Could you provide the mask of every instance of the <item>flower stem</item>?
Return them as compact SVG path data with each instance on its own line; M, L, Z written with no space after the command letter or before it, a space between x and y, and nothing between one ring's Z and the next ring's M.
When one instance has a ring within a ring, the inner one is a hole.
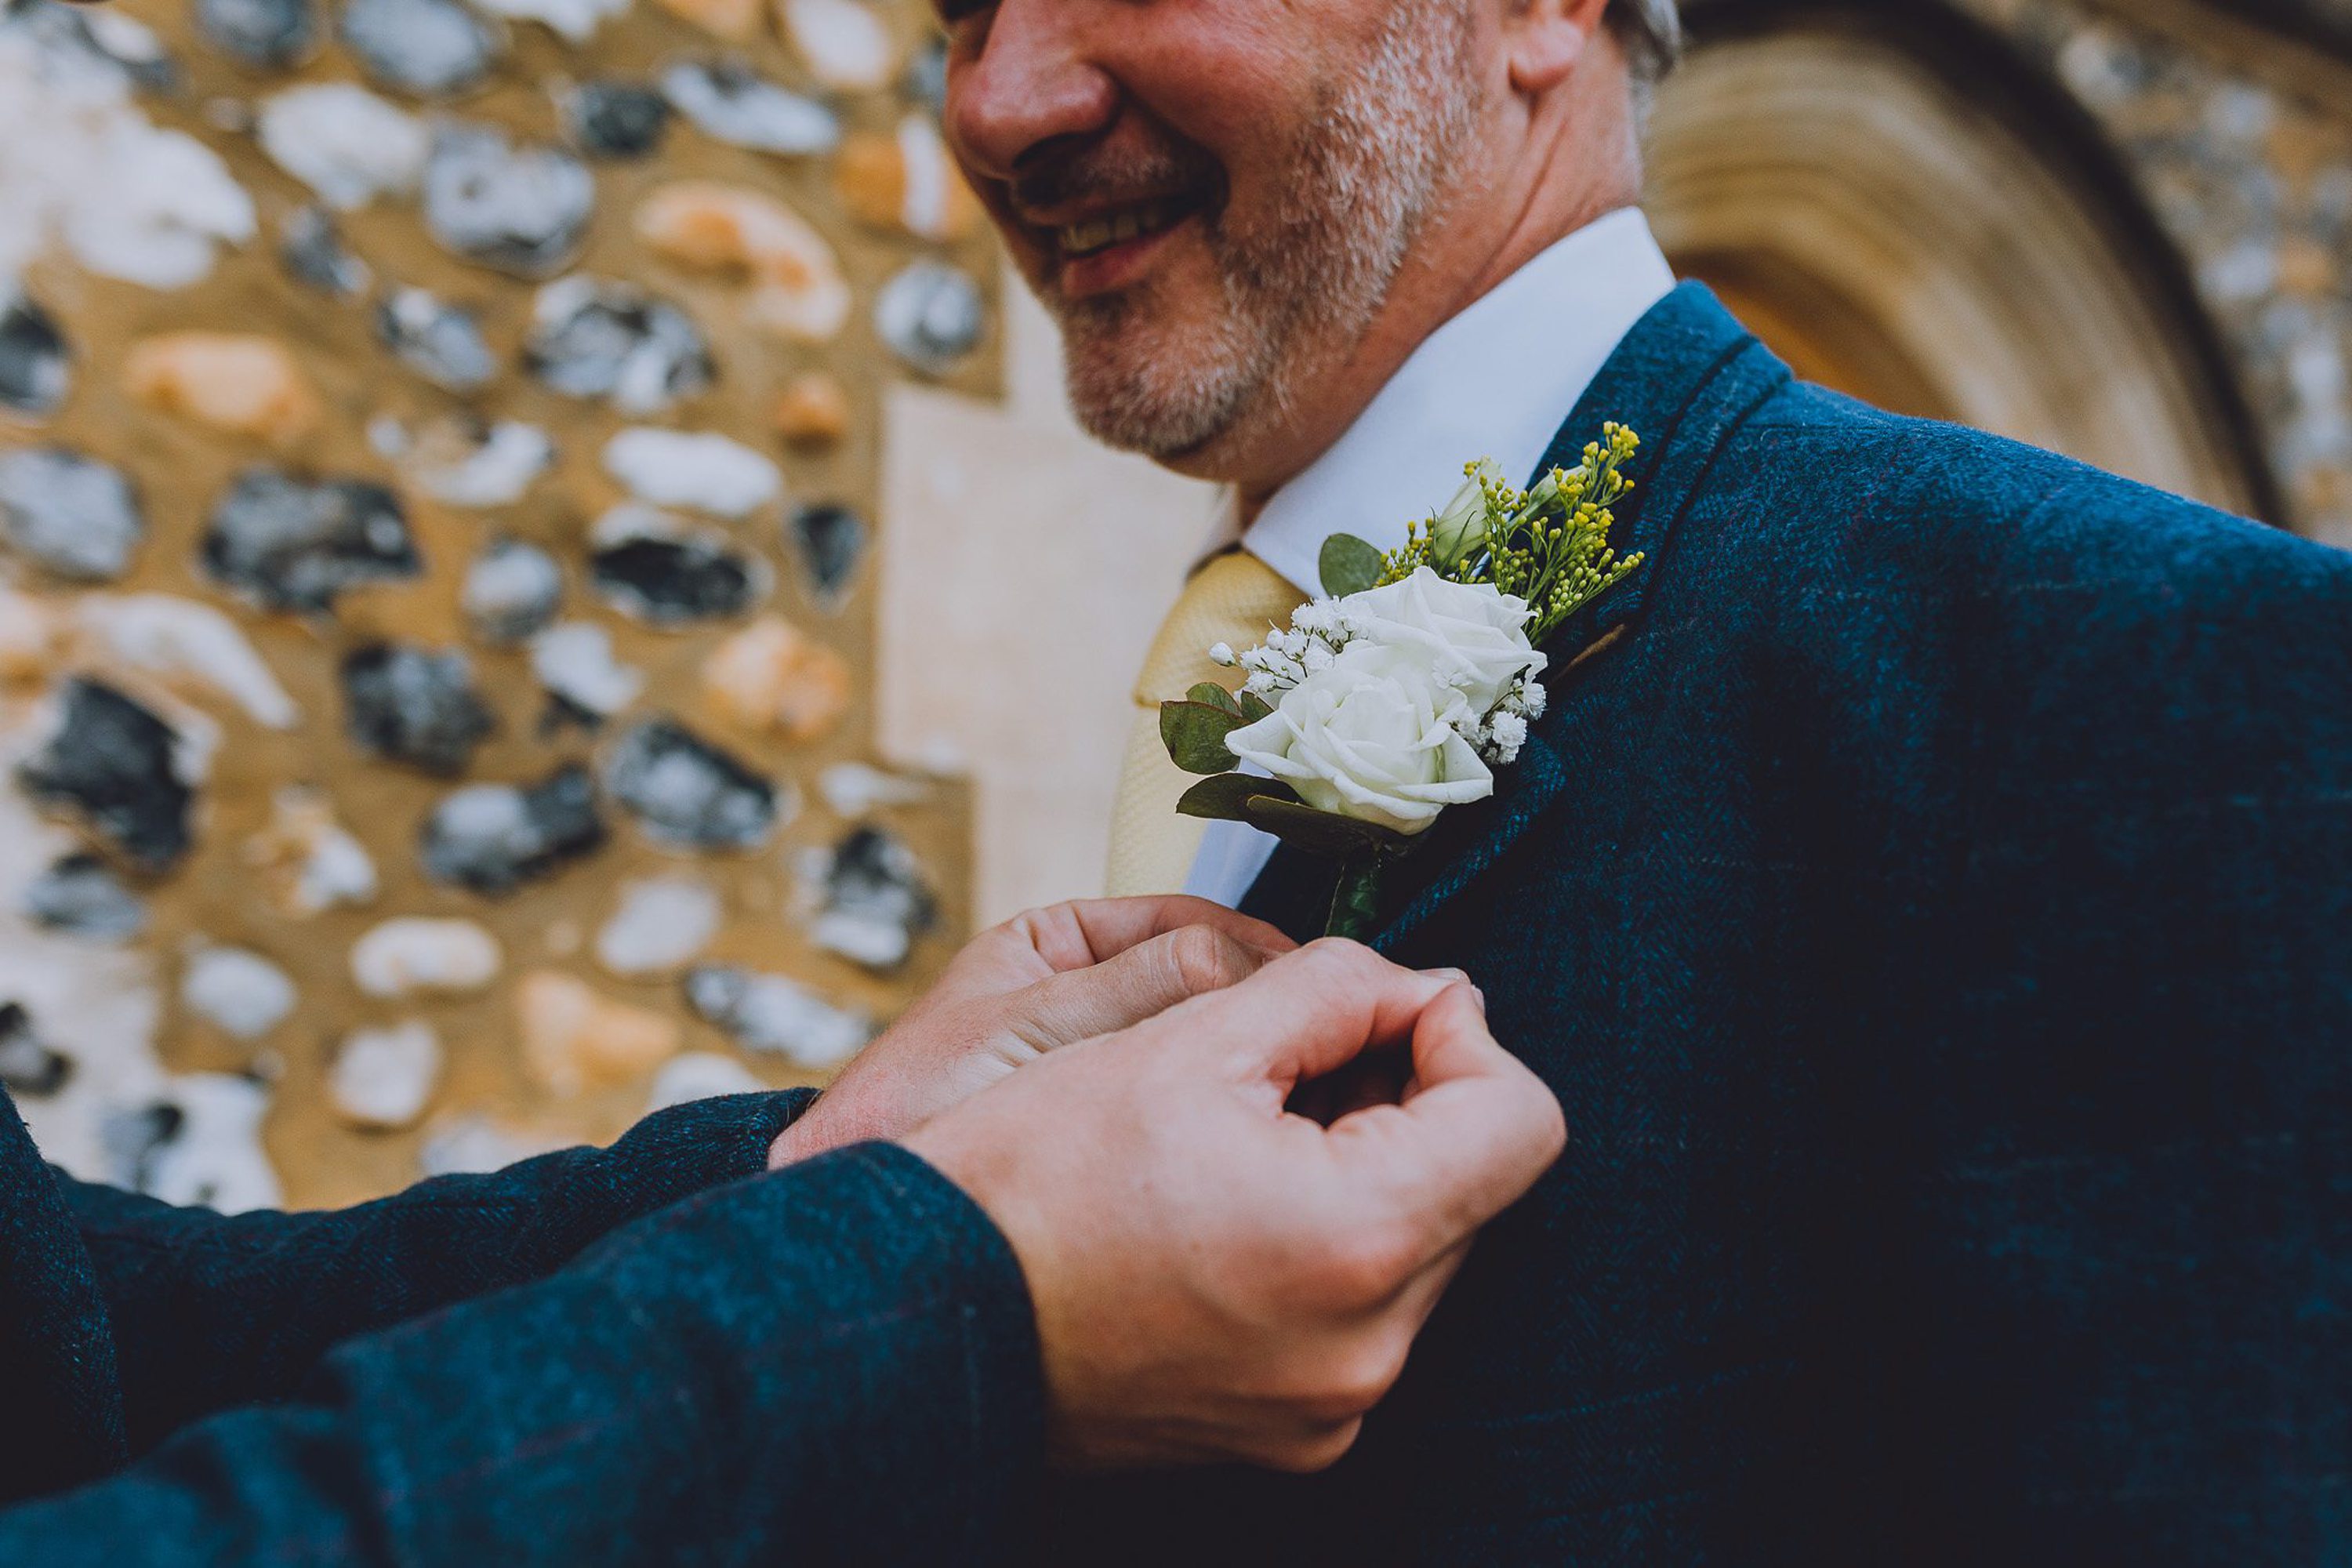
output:
M1377 927L1381 878L1385 868L1385 858L1376 851L1351 855L1343 860L1326 929L1325 935L1360 941L1368 940Z

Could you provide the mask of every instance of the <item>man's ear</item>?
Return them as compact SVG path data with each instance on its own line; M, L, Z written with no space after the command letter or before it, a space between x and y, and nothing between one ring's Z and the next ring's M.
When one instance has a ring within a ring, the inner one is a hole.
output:
M1548 91L1568 78L1601 26L1609 0L1514 0L1505 23L1511 87L1520 94L1534 95Z

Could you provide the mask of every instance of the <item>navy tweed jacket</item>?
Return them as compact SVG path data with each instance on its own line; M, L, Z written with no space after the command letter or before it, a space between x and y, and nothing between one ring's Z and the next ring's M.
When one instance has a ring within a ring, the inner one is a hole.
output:
M1979 433L1890 416L1798 381L1697 285L1685 285L1636 328L1566 422L1548 467L1621 419L1646 438L1621 530L1650 563L1564 634L1553 667L1621 626L1626 635L1557 682L1549 712L1493 801L1447 814L1390 909L1379 946L1410 964L1465 966L1489 997L1493 1026L1561 1096L1571 1140L1556 1170L1485 1236L1353 1456L1315 1479L1216 1475L1066 1488L1044 1511L1039 1561L1507 1564L2311 1564L2352 1563L2352 557ZM1250 900L1299 934L1318 927L1330 875L1284 851Z
M443 1178L348 1212L219 1216L73 1182L43 1164L13 1105L0 1093L0 1565L180 1568L252 1563L550 1564L990 1562L1002 1548L1043 1451L1042 1399L1032 1309L1016 1260L996 1227L954 1185L896 1145L865 1144L761 1175L768 1143L811 1097L804 1092L709 1100L655 1115L610 1149L567 1150L484 1176Z

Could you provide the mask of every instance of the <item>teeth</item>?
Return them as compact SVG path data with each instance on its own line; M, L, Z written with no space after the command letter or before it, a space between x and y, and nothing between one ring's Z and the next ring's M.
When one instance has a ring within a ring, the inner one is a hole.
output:
M1171 209L1167 203L1150 203L1113 215L1063 227L1056 232L1057 246L1066 257L1076 258L1090 255L1169 226Z

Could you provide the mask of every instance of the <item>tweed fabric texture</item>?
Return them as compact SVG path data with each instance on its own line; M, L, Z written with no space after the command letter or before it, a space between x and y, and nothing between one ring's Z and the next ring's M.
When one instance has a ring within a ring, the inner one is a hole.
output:
M871 1143L761 1175L771 1140L814 1097L804 1091L698 1101L650 1118L613 1148L562 1151L486 1176L446 1177L348 1212L220 1217L50 1177L7 1106L0 1158L9 1181L0 1281L8 1381L0 1563L206 1564L276 1561L555 1563L989 1561L1038 1460L1043 1426L1034 1321L1019 1267L995 1226L952 1184L903 1149Z
M1394 893L1379 945L1403 963L1465 966L1486 993L1494 1029L1560 1094L1571 1133L1564 1159L1481 1239L1355 1453L1322 1477L1182 1476L1067 1488L1044 1514L1053 1558L1181 1563L2290 1564L2352 1561L2352 557L1980 434L1889 416L1797 382L1700 288L1687 284L1637 328L1562 428L1559 461L1615 417L1646 437L1622 533L1651 563L1561 636L1562 657L1622 625L1629 635L1570 677L1494 800L1448 814ZM1328 895L1328 871L1280 851L1248 903L1304 933Z

